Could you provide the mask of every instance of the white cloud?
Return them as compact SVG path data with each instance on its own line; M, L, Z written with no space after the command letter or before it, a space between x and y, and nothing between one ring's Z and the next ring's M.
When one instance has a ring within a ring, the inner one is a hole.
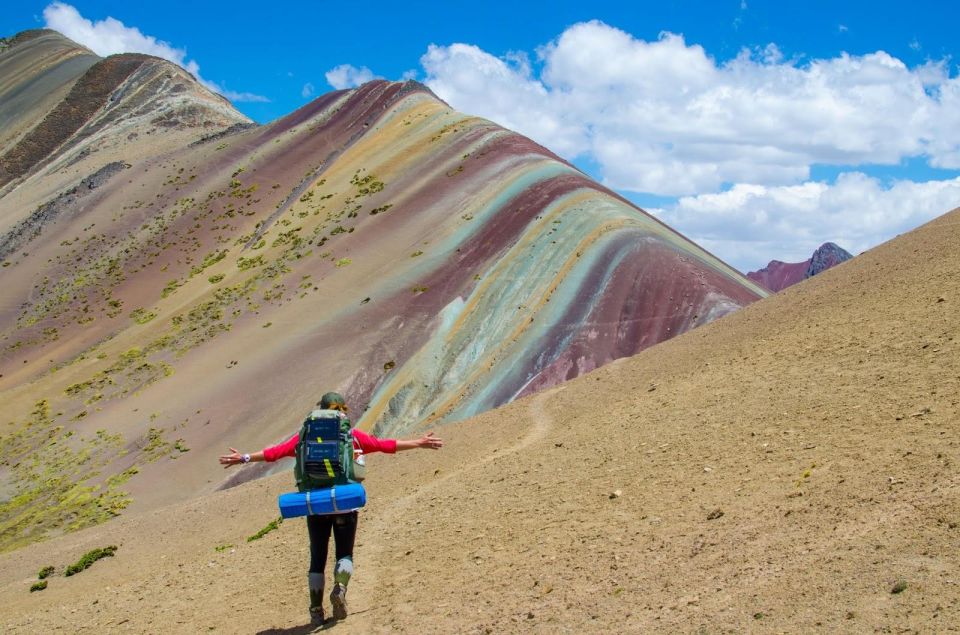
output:
M143 34L138 28L126 26L123 22L111 17L95 22L84 18L74 6L61 2L53 2L44 9L43 16L46 27L53 29L102 56L128 52L144 53L165 59L181 66L189 72L205 87L224 96L232 101L245 102L269 102L268 98L253 93L230 91L211 81L204 79L200 76L198 62L186 58L187 54L185 49L175 47L152 36Z
M205 80L196 75L199 82L212 91L220 94L232 102L246 102L269 103L270 99L261 95L249 92L239 92L230 90L220 86L214 82Z
M597 21L573 25L537 52L540 71L534 71L524 56L514 53L501 59L471 45L430 46L421 60L428 86L455 108L491 119L537 140L567 158L587 157L595 162L605 183L618 189L667 195L686 195L720 191L728 183L795 184L808 179L811 164L847 165L896 164L906 157L924 156L935 167L960 168L960 82L943 62L911 68L883 51L860 56L846 55L800 63L786 59L774 44L753 52L745 50L733 60L718 64L700 45L688 44L680 34L664 33L655 41L645 41Z
M330 86L336 89L352 88L377 78L369 68L365 67L358 68L348 64L342 64L328 71L325 75L325 77Z
M308 81L302 88L301 94L303 98L308 98L312 96L315 92L315 88L313 84Z
M448 47L430 46L420 61L427 75L426 83L439 96L458 109L488 118L508 128L516 130L546 145L560 154L571 157L586 153L590 146L586 130L587 122L569 121L556 102L563 95L553 94L538 80L531 76L530 66L497 58L474 45L454 44Z
M657 217L742 271L756 270L774 258L789 262L805 261L823 242L831 241L856 254L960 206L960 178L926 182L898 181L886 188L879 180L857 172L842 173L833 184L810 182L790 186L737 185L725 192L680 198L675 205L655 210Z

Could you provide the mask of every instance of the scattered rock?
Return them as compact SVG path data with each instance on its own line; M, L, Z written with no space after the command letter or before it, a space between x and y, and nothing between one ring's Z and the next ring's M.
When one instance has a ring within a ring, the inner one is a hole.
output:
M622 492L619 488L609 494L609 499L614 499L618 498L622 496Z
M907 589L908 585L906 581L902 579L896 581L890 590L890 594L897 594L901 593Z
M708 520L714 520L724 516L724 512L719 507L709 513L706 518Z

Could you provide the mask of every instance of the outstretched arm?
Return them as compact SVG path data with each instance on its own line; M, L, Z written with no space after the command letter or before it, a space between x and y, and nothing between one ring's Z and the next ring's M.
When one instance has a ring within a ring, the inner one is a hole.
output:
M263 451L261 451L249 454L241 454L235 448L230 448L231 454L219 456L219 463L223 465L225 469L232 467L234 465L250 462L259 462L265 460Z
M396 440L396 451L416 449L440 449L443 445L443 440L435 437L433 432L429 432L419 439Z
M261 451L249 454L244 454L231 447L230 454L220 456L219 461L226 469L237 464L242 464L248 462L262 462L260 461L272 462L284 457L293 457L295 453L295 448L299 437L299 433L292 436L286 441L277 445L265 448Z

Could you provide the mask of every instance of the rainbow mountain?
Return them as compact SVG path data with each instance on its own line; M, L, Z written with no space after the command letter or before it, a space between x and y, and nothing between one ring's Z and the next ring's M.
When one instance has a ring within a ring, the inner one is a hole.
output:
M254 450L288 437L322 392L337 390L346 396L359 427L390 437L465 418L578 376L734 311L768 294L761 287L553 153L492 121L456 112L420 83L379 81L328 93L277 121L257 126L174 64L144 55L98 56L49 30L19 34L0 45L0 189L0 402L4 403L0 452L0 550L107 520L127 508L147 509L233 484L216 466L216 456L230 446Z

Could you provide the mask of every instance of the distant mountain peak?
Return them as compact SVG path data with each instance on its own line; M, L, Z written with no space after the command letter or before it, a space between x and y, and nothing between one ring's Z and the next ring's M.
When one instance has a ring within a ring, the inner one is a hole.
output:
M849 252L832 242L826 242L816 249L809 260L798 263L788 263L777 260L771 260L767 266L757 271L747 273L747 277L773 291L778 291L818 274L853 257Z
M809 265L806 273L806 277L811 277L823 271L852 258L852 254L832 242L826 242L815 251L809 261Z

